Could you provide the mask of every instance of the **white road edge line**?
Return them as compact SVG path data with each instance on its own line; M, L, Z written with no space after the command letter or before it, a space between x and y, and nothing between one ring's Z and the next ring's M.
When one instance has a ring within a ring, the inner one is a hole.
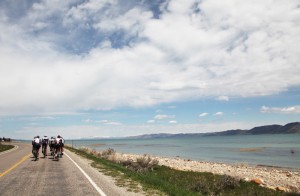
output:
M84 175L89 181L97 191L100 195L105 196L107 195L97 186L97 185L86 173L71 157L64 152L64 156L65 154L77 167Z

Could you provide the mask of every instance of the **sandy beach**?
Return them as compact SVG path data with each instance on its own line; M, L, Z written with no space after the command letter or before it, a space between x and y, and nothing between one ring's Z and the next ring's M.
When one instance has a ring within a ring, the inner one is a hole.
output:
M182 159L178 157L174 158L159 157L155 156L151 156L151 158L159 160L159 165L163 165L179 170L189 171L204 172L210 172L215 174L228 175L234 177L238 179L242 179L246 181L253 181L261 186L280 191L285 191L289 192L291 191L300 193L300 171L291 169L274 167L262 166L251 166L244 164L235 164L237 165L229 164L217 163L201 161L188 160ZM128 159L135 160L142 155L129 154L117 153L115 158L124 160Z

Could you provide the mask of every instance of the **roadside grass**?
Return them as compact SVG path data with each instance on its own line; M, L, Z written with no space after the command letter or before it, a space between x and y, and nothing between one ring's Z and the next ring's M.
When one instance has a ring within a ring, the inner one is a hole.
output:
M1 152L12 149L13 148L15 147L12 145L8 145L0 143L0 152Z
M101 158L97 157L94 153L90 153L85 151L67 147L70 150L81 156L93 161L92 166L96 168L106 175L113 176L118 186L127 187L128 191L138 192L142 189L147 195L165 195L180 196L209 195L227 195L231 196L240 195L246 196L259 195L278 196L285 195L289 196L300 195L296 193L290 193L272 190L264 187L261 187L251 182L241 181L226 175L220 175L204 172L180 171L164 166L155 165L154 169L138 172L114 162Z

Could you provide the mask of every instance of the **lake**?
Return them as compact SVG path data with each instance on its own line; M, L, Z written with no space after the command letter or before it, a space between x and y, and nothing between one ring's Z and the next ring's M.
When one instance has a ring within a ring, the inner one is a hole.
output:
M300 169L300 134L271 134L269 135L247 135L225 136L203 136L193 137L171 138L139 139L110 139L88 140L67 140L66 143L72 145L77 148L86 147L97 150L104 150L110 148L114 148L117 152L137 154L147 154L165 157L177 157L185 159L216 162L236 164L263 165Z

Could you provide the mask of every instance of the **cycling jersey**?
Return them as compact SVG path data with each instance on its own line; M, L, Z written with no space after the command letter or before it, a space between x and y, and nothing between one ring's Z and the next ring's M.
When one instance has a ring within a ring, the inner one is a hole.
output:
M57 141L53 138L50 139L50 143L51 145L55 144L55 141Z
M49 141L48 137L44 137L42 140L42 144L45 145L47 145Z
M40 144L40 139L39 138L35 138L34 141L35 144Z

